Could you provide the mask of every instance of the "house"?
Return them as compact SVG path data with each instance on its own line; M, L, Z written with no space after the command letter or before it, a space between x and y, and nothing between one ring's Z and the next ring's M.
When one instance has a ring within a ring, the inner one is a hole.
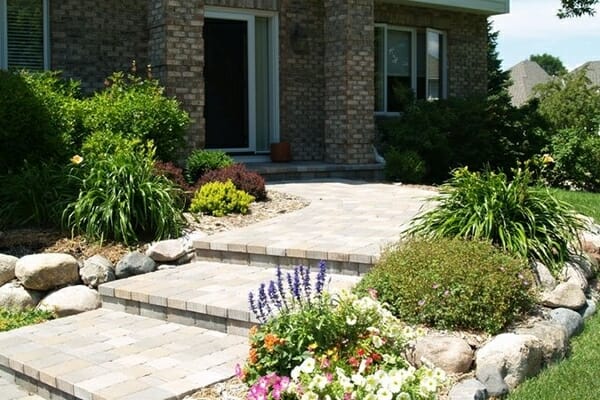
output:
M536 85L548 82L551 78L547 72L534 61L526 60L520 62L508 70L510 73L511 84L508 89L511 99L512 104L516 107L524 106L533 96L533 89Z
M112 71L127 69L133 59L140 65L151 64L154 75L166 86L168 94L177 96L194 119L186 140L190 148L210 148L250 155L268 153L270 142L290 141L294 160L316 160L339 164L365 164L374 162L375 115L395 114L399 108L396 92L409 87L420 98L436 99L451 96L483 95L486 91L487 16L509 12L509 0L134 0L123 1L57 0L0 0L0 67L50 68L63 71L66 76L80 79L85 90L97 89Z
M587 78L590 80L593 85L600 86L600 61L591 61L587 62L573 70L572 73L578 71L585 70Z

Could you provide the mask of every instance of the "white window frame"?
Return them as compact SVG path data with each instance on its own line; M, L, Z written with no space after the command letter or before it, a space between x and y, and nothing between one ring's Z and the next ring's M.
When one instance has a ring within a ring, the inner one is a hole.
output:
M426 40L425 39L426 47L425 52L426 56L426 72L425 83L426 81L425 94L429 93L429 59L428 54L429 48L428 33L434 33L440 35L442 38L441 45L442 43L442 61L441 75L440 77L442 86L442 90L439 98L435 99L427 99L434 101L434 100L443 99L447 98L448 85L447 72L447 36L446 32L432 28L428 28L425 30Z
M8 32L7 9L7 0L0 0L0 69L8 69ZM50 69L51 60L50 51L50 16L49 18L50 10L50 0L43 0L43 49L44 69L46 70Z
M235 153L235 152L243 152L267 153L270 151L256 152L256 88L255 29L255 17L264 17L269 19L269 40L271 44L269 51L271 76L269 80L270 116L270 124L271 128L270 137L270 142L278 142L280 137L279 108L279 22L277 13L268 11L226 8L222 7L205 7L204 18L210 18L246 21L248 25L247 46L248 62L248 121L249 147L243 148L214 149Z

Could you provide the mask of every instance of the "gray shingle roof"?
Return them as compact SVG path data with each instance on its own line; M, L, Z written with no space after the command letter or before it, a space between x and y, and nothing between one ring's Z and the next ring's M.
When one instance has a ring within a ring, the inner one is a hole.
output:
M511 96L513 105L519 107L525 104L533 95L533 89L537 84L548 82L551 78L536 62L525 60L510 68L510 75L512 83L508 90Z
M600 85L600 61L591 61L585 63L573 71L574 72L584 69L586 70L586 75L594 85Z

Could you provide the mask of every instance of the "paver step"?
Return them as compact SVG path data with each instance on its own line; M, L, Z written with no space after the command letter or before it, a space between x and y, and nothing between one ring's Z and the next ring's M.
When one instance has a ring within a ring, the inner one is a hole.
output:
M360 164L356 165L336 164L332 164L320 162L299 161L285 163L257 162L252 162L246 163L246 167L261 174L268 182L287 181L296 181L320 179L348 179L372 181L384 181L384 164Z
M248 351L247 340L242 337L104 309L98 310L6 332L0 334L0 374L7 381L15 381L29 391L46 399L111 400L170 400L181 399L201 388L232 377L236 363L243 361ZM2 400L8 400L2 391ZM7 397L12 400L21 397ZM4 388L0 381L0 391Z
M2 400L44 400L43 398L19 386L15 383L15 379L13 375L3 373L0 369L0 395Z
M275 269L210 262L197 262L190 264L103 284L99 288L104 308L203 328L247 337L248 330L258 322L249 310L248 301L248 292L257 290L261 283L267 283L275 278ZM357 277L330 274L331 279L328 290L333 291L350 287L357 281Z

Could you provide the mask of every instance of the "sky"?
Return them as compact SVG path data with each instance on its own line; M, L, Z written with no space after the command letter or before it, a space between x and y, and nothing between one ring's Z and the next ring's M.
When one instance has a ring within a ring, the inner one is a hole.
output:
M511 10L510 14L493 17L494 30L499 30L498 50L503 63L503 68L508 69L519 62L529 58L530 54L538 54L547 53L559 57L569 71L588 61L600 61L600 5L596 7L598 13L593 17L587 17L560 19L555 15L561 4L560 0L511 0Z

